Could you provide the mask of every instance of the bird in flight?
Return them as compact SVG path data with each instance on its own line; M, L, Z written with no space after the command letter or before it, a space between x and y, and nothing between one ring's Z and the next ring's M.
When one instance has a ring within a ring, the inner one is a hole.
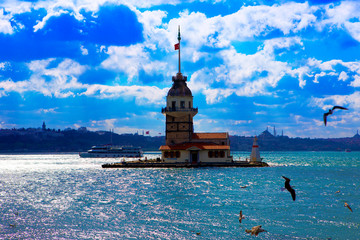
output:
M295 190L290 186L290 182L291 180L289 178L282 176L285 180L285 189L289 191L291 194L293 201L295 201L296 197Z
M240 210L239 217L239 221L241 224L243 218L244 220L245 218L242 213L242 210Z
M345 208L346 206L352 213L353 211L350 206L346 201L344 204Z
M264 232L268 232L260 227L262 226L260 225L258 226L251 227L253 228L251 230L247 229L245 229L246 234L247 233L251 233L251 235L255 235L256 237L259 233Z
M348 108L343 107L339 106L335 106L331 109L329 109L329 111L323 114L323 118L325 126L326 126L327 122L327 116L333 114L333 112L335 109L348 110Z

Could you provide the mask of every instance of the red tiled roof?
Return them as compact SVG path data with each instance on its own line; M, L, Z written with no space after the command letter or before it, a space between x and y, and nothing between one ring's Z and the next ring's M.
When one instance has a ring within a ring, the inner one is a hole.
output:
M225 133L193 133L192 135L192 139L227 139L228 137L228 133L224 132Z
M194 147L198 148L202 150L230 150L230 146L228 145L220 145L208 143L184 143L182 144L168 145L164 145L160 146L159 150L163 151L164 150L187 150L190 148Z

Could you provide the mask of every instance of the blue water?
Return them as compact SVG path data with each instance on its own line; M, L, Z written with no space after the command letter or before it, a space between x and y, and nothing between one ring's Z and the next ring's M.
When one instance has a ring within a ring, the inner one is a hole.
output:
M0 155L0 239L253 239L244 229L260 225L269 232L259 233L259 239L360 239L360 152L262 152L261 154L271 167L265 168L214 168L192 169L102 169L101 164L114 161L114 159L80 159L77 154L39 155ZM289 192L279 190L285 185L281 175L289 177L297 193L296 202L292 200ZM249 153L242 152L232 153L236 159L248 157ZM241 209L245 217L241 225L237 219ZM344 206L345 201L352 207L353 213Z

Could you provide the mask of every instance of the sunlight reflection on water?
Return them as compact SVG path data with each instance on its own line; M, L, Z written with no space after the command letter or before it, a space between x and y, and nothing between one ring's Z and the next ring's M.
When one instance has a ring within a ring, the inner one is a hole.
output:
M236 239L251 238L245 233L245 229L260 224L269 232L261 234L262 239L325 239L329 237L336 239L358 239L360 218L358 212L360 208L360 194L359 185L354 180L358 180L360 175L359 166L360 153L330 153L266 152L261 155L275 167L263 168L214 168L192 169L102 169L101 164L114 161L114 159L81 159L77 154L19 155L0 155L0 202L1 206L0 233L3 238L28 239L168 239ZM284 183L281 175L289 176L297 192L297 200L293 203L288 192L280 190ZM238 223L239 210L243 210L246 217L242 225ZM345 201L350 203L355 213L352 213L343 206ZM250 153L240 152L233 155L243 158ZM341 193L335 194L338 189Z

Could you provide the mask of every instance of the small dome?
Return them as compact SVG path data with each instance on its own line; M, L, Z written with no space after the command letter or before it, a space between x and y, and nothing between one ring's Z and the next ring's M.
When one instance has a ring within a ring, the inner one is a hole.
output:
M173 84L169 91L168 92L168 96L188 96L192 97L192 95L191 91L187 86L186 81L187 77L179 76L175 76L177 77L173 77Z

